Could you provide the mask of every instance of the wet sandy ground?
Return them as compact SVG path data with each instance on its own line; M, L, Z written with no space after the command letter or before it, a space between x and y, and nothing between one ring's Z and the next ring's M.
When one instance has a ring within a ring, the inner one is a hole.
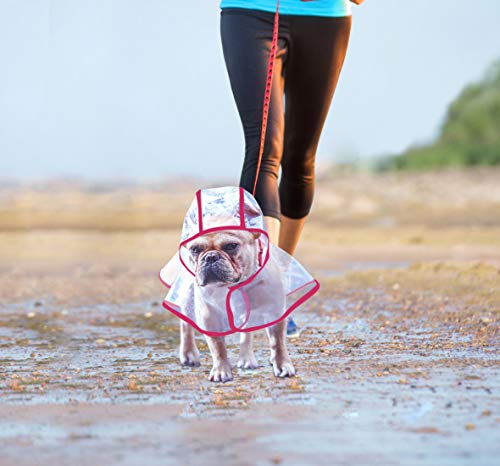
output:
M43 262L43 255L55 248L45 248L34 263L21 259L15 264L3 262L0 290L2 297L0 320L0 465L62 464L201 464L251 464L497 465L500 441L498 325L500 269L497 261L470 260L471 250L459 261L433 260L434 249L428 249L423 262L418 259L420 249L399 251L405 260L399 261L396 247L393 255L363 260L363 254L325 264L309 244L308 256L322 285L320 292L294 314L303 334L288 345L299 375L293 379L275 379L267 362L268 353L264 332L257 333L257 358L262 366L255 370L235 369L235 380L224 385L207 382L211 359L201 336L202 366L194 369L181 367L177 359L178 331L176 318L165 313L159 304L165 290L156 280L156 264L144 261L131 266L125 253L96 265L93 260ZM227 339L233 361L236 356L236 338ZM489 247L489 257L499 257L497 247Z

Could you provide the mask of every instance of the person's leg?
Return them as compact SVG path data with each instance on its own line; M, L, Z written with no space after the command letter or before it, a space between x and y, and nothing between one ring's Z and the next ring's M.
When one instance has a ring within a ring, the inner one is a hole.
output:
M281 222L277 218L270 216L264 216L264 221L266 226L266 230L268 234L270 242L273 244L278 245L280 236L281 228Z
M307 216L299 219L295 219L287 217L282 214L280 227L279 234L279 240L278 244L280 248L286 251L289 255L294 255L297 246L306 220Z
M291 254L295 252L303 227L312 205L314 190L314 180L315 158L320 137L330 106L347 50L351 25L351 17L333 18L297 16L290 21L290 32L291 38L285 85L285 131L284 152L281 165L282 171L279 187L281 211L282 213L279 246Z
M242 123L245 140L245 155L239 184L252 194L256 174L260 145L263 101L272 40L274 13L253 10L228 8L221 11L221 34L224 57L232 90ZM255 197L263 212L271 242L278 245L280 221L280 204L277 181L283 149L284 123L284 113L283 96L284 90L283 63L287 53L286 32L281 29L271 91L271 99L265 143L256 190Z
M245 158L240 183L247 191L252 192L256 174L260 145L262 121L262 111L268 64L271 49L274 20L274 14L249 10L245 12L223 9L221 20L221 33L224 55L233 93L243 126L245 138ZM283 95L284 91L283 63L286 59L287 51L286 25L280 20L280 32L271 92L271 101L263 156L256 189L255 197L263 212L266 227L271 243L278 245L281 213L277 181L283 149L284 121ZM283 377L293 376L295 371L288 355L285 339L285 323L281 322L267 330L271 348L271 361L275 375ZM249 354L247 350L251 340L245 338L244 353Z
M279 246L291 255L294 254L313 201L314 187L314 168L316 151L324 124L344 60L350 35L351 17L343 18L326 18L299 16L291 18L290 27L290 41L285 88L285 133L284 152L281 165L282 171L279 187L281 212L281 223L279 239ZM289 318L286 331L287 337L294 338L300 334L293 319Z

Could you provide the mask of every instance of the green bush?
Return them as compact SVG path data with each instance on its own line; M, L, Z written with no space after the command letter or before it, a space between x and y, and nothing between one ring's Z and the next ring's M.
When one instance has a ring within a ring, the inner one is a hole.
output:
M378 167L382 169L396 169L401 170L408 169L421 170L436 168L500 164L500 61L492 65L481 82L467 86L455 100L450 104L436 141L428 145L412 147L400 155L382 160Z

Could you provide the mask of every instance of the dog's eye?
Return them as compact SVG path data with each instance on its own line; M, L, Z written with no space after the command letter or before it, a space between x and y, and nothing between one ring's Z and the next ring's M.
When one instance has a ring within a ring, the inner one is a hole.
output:
M221 248L226 252L235 252L239 246L239 244L237 243L229 243L225 245Z
M202 248L199 246L195 246L197 245L190 247L190 250L191 254L196 255L201 253L202 252Z

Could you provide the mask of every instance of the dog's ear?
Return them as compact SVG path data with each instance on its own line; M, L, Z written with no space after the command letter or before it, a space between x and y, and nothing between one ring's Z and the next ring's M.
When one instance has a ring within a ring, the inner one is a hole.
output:
M254 239L258 239L261 235L261 232L257 231L252 231L252 232Z

